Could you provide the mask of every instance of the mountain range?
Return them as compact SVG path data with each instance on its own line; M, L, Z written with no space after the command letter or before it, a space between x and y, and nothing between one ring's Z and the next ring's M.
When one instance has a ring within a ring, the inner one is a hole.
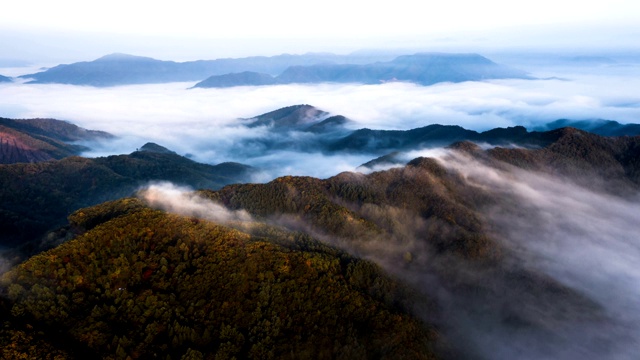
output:
M542 131L552 130L564 127L572 127L587 131L596 134L604 136L635 136L640 135L640 124L621 124L616 121L599 119L587 120L580 120L560 119L535 128L535 130Z
M12 80L11 78L1 75L0 76L0 83L5 82L11 82Z
M531 79L525 72L500 65L480 55L472 54L418 53L420 54L400 56L391 61L359 65L353 64L319 64L304 66L291 66L279 75L274 77L268 74L248 72L212 76L194 86L202 88L217 88L247 85L268 85L302 83L322 83L327 82L344 83L376 84L399 81L415 83L421 85L429 85L440 82L451 82L478 81L490 79L515 78Z
M281 55L270 57L254 57L234 59L203 60L184 62L163 61L150 58L117 53L104 56L93 61L59 65L41 72L19 76L31 83L54 83L97 86L113 86L131 84L160 83L183 81L200 81L193 87L224 87L248 85L263 85L330 82L376 84L392 81L402 81L425 85L446 81L454 82L509 78L530 78L525 72L497 64L486 58L476 54L423 53L392 58L388 55L367 56L354 54L350 55L318 54L292 55Z
M472 142L455 142L448 147L450 159L416 158L397 168L367 174L343 173L327 179L285 176L263 184L234 184L215 190L203 190L177 198L159 188L139 191L136 198L126 198L74 211L68 224L55 233L64 243L31 258L4 274L0 282L0 313L5 320L0 335L3 357L46 353L69 358L145 356L161 353L177 358L296 358L309 356L363 358L501 358L504 347L524 345L531 356L556 356L578 348L601 357L614 345L604 331L597 334L595 344L579 330L614 326L616 320L588 295L530 265L522 253L505 242L510 233L487 216L492 208L535 221L534 211L516 195L481 183L482 178L466 175L465 170L483 168L517 178L525 170L525 179L541 176L564 178L618 196L640 189L640 139L636 137L603 137L569 127L539 134L548 144L533 149L496 147L485 151ZM94 159L73 157L41 165L57 168L2 177L24 184L45 183L48 190L90 184L85 190L76 190L83 199L103 186L103 178L125 183L134 177L125 169L139 169L143 173L175 174L173 181L185 180L184 160L157 144L149 144L133 154ZM30 198L33 191L15 187L6 190L33 211L42 195ZM497 332L501 345L492 345L486 337L469 338L462 323L480 333ZM281 110L283 118L299 109ZM469 162L458 167L449 166L457 161ZM40 164L15 164L19 167L34 167ZM195 213L190 201L200 206Z
M636 244L623 241L637 232L620 218L637 223L634 201L640 189L640 139L633 124L560 120L546 125L549 130L530 131L523 127L499 128L479 133L456 126L433 125L402 131L358 129L355 121L306 105L294 105L238 121L243 127L265 130L264 139L252 141L268 151L279 148L337 154L358 153L379 157L363 165L377 171L344 172L325 179L303 176L282 176L265 183L251 183L259 169L236 163L200 164L153 142L130 154L93 158L62 155L42 162L40 158L0 165L0 321L0 356L4 358L157 358L187 359L250 358L510 359L515 354L528 358L614 358L637 345L637 325L626 311L636 303L628 280L600 265L605 259L624 269L633 258ZM70 146L73 141L110 137L53 119L2 120L2 126L31 141L34 148L53 143ZM562 266L568 262L589 264L594 258L597 266L575 273ZM409 151L443 147L431 157L411 157ZM614 251L621 248L625 256L601 257ZM585 128L557 127L565 123ZM621 135L601 136L594 131ZM248 143L238 143L238 152Z
M433 124L418 128L406 130L374 130L366 128L357 129L357 122L340 115L334 115L305 103L283 108L248 119L239 119L240 123L250 128L263 125L269 132L263 137L246 139L232 145L234 152L252 156L246 149L260 149L261 154L282 150L313 152L321 152L327 154L370 154L377 157L386 155L391 152L416 150L446 146L454 142L469 141L494 146L544 147L558 140L556 132L550 131L561 128L562 124L605 136L638 136L638 124L621 124L615 121L592 122L575 120L558 120L535 128L532 132L522 126L495 129L479 132L454 125Z
M25 79L30 79L28 83L54 83L97 86L97 87L136 84L194 81L200 81L212 75L221 75L246 71L277 75L290 66L326 63L348 63L359 64L364 62L389 59L390 55L384 54L375 55L367 54L338 55L327 53L311 53L300 55L285 54L268 57L260 56L241 58L225 58L213 60L203 60L182 62L166 61L151 58L118 53L114 53L92 61L67 64L62 64L37 73L20 76Z
M205 188L216 189L228 184L250 182L261 170L246 165L230 162L214 165L197 163L157 144L149 143L130 154L87 159L76 156L87 148L72 143L81 140L109 139L114 136L103 132L83 129L67 122L50 119L37 119L23 120L0 119L1 156L0 175L3 185L0 195L0 220L3 230L0 243L4 246L13 247L40 241L45 234L64 224L66 216L76 209L133 194L138 188L154 181L169 181L196 189ZM232 145L231 151L241 154L251 149L244 158L250 160L257 150L262 155L281 150L346 154L351 153L368 154L375 159L363 164L361 170L368 171L406 164L409 160L407 151L446 146L467 141L494 146L521 147L533 149L549 149L568 135L563 129L530 132L523 127L499 128L483 132L468 130L458 126L432 125L410 130L396 131L362 129L350 130L356 123L340 115L334 115L309 105L294 105L239 121L249 128L266 127L269 136L245 140ZM633 163L634 155L603 156L593 149L583 149L585 153L593 154L595 167L605 172L616 173L623 170L610 167L620 159ZM633 124L623 125L609 120L595 127L601 132L629 135L636 129ZM564 160L532 160L531 156L519 155L520 166L530 167L547 161L564 163ZM638 176L633 170L625 170L633 180ZM567 121L562 120L548 124L549 128ZM572 123L578 126L591 123L577 121ZM577 168L588 167L588 163Z

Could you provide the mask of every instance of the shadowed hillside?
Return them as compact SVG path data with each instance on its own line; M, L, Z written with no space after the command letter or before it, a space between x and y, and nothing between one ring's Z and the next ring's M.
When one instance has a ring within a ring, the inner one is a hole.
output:
M0 226L3 230L0 236L0 244L14 246L30 240L35 240L49 230L53 230L66 222L66 216L79 208L88 206L130 195L139 187L153 181L172 181L179 184L196 188L218 188L227 184L248 181L256 169L237 163L223 163L214 166L195 162L156 145L146 144L141 150L128 155L119 155L92 159L77 157L70 157L57 161L50 161L33 164L24 163L7 165L0 165L0 181L3 185L0 191ZM159 147L165 151L158 151Z

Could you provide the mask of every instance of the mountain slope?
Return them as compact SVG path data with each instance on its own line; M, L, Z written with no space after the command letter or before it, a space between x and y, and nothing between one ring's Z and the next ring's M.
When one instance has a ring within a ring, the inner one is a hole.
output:
M48 356L50 350L69 358L151 358L161 353L163 357L213 359L223 358L272 359L327 358L433 359L434 331L429 332L393 301L406 297L402 287L388 277L376 266L324 245L306 235L258 225L260 236L213 223L151 210L135 199L125 199L80 211L71 216L72 227L86 231L73 240L29 260L3 276L0 285L4 325L0 337L3 357ZM36 337L42 345L29 350L29 337Z
M534 149L495 148L488 151L468 142L454 144L442 158L416 158L403 167L367 174L344 173L325 180L303 177L283 177L266 184L231 185L216 191L205 191L201 194L232 209L244 209L257 218L309 233L325 241L377 262L417 288L437 298L442 309L440 326L454 329L444 334L454 336L452 358L508 358L515 350L529 358L557 358L567 354L581 354L591 359L606 357L629 345L617 335L640 325L624 316L610 318L612 305L597 295L601 285L579 268L572 275L581 278L580 286L544 268L539 262L551 261L536 246L549 246L552 258L558 259L561 268L568 258L583 264L577 248L587 249L618 245L605 228L597 231L589 223L605 226L610 215L609 207L621 206L619 212L631 221L636 218L635 227L618 231L622 239L633 238L637 223L637 205L625 198L636 199L640 183L638 179L639 137L607 138L568 128L546 134L553 141L544 148ZM613 276L612 284L637 274L624 272ZM602 326L616 328L612 334L598 331ZM568 224L548 218L573 218ZM604 264L602 271L606 273L617 267ZM598 262L607 261L607 254L596 256ZM591 197L599 200L593 205L586 200ZM610 344L610 348L599 346L595 342ZM621 295L631 302L632 295ZM626 242L621 248L634 245ZM630 341L637 341L637 332Z
M328 179L286 176L264 184L235 184L182 197L165 196L164 201L149 202L149 206L181 212L181 216L150 209L140 200L124 199L80 210L71 215L67 233L77 238L31 259L2 277L0 312L7 320L0 334L0 342L16 355L26 352L27 338L46 349L78 357L146 357L158 351L179 357L183 355L252 358L306 357L310 354L354 358L416 358L438 356L461 359L559 358L624 358L638 341L637 301L628 279L636 279L638 207L628 195L640 190L640 137L608 138L569 128L534 135L547 144L534 149L496 148L485 150L471 142L456 142L436 158L415 158L402 167L367 174L343 173ZM377 268L344 252L372 261L416 291L405 291ZM191 211L187 203L195 198L198 205L209 204L215 212ZM167 155L165 149L151 146L134 156ZM518 128L492 131L491 136L527 134ZM244 214L227 218L218 213Z
M78 154L88 149L83 146L67 143L82 140L87 141L112 138L112 135L101 131L87 130L67 122L53 119L29 119L19 120L0 118L0 164L7 164L23 162L36 162L62 158Z
M8 77L0 75L0 83L7 82L12 82L12 79Z
M139 187L151 181L172 181L179 184L196 188L218 188L227 184L247 181L253 173L253 168L235 163L224 163L213 166L198 163L170 152L147 151L144 146L142 151L138 151L128 155L121 155L90 159L78 157L70 157L57 161L50 161L34 164L22 164L0 165L0 180L3 185L0 191L0 225L3 230L0 236L0 244L7 246L14 246L39 238L47 231L57 228L66 222L66 216L79 208L88 206L130 195Z

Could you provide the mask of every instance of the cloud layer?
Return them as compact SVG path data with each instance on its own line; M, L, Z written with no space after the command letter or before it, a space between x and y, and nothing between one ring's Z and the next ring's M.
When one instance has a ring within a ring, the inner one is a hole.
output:
M640 97L636 91L640 86L639 68L635 66L599 66L588 69L582 68L579 73L554 72L548 69L541 73L562 77L568 80L500 80L484 82L444 83L426 87L402 83L367 86L346 84L296 85L258 87L239 87L227 89L187 89L194 83L178 83L97 88L65 85L32 85L15 83L0 85L0 116L14 118L51 117L70 121L86 128L106 130L122 138L106 144L93 144L94 151L86 155L94 156L131 152L148 141L156 142L181 154L192 154L195 160L208 163L234 161L261 166L274 158L262 152L250 154L229 149L241 140L266 137L266 129L246 129L237 118L247 118L294 104L310 104L329 112L346 116L355 121L353 128L392 129L408 129L434 124L453 124L476 130L517 125L529 126L562 118L577 119L605 118L624 122L640 122ZM339 159L328 159L315 154L303 160L303 155L281 154L280 160L291 159L287 164L277 164L283 171L272 170L273 175L302 174L326 177L343 170L354 169L367 159L356 157L340 159L336 168L317 164L324 161L328 165Z

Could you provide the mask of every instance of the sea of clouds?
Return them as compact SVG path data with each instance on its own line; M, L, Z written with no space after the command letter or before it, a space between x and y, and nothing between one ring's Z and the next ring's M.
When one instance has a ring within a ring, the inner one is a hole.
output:
M309 104L336 115L343 115L354 121L351 128L392 129L409 129L433 124L456 125L479 131L516 125L533 126L559 119L610 119L625 123L640 122L640 95L636 91L640 86L640 66L594 66L574 73L541 71L544 80L494 80L482 82L442 83L431 86L422 86L406 83L390 83L378 85L337 84L264 86L217 89L189 89L195 83L176 83L120 86L104 88L54 84L26 84L23 80L0 85L0 116L10 118L53 118L66 120L85 128L106 131L118 136L116 140L90 145L93 150L84 155L91 156L130 153L149 141L158 143L182 155L189 154L194 160L212 164L228 161L235 161L269 169L270 177L288 174L328 177L344 170L352 170L372 157L362 156L329 157L315 153L297 154L287 153L279 154L230 150L232 145L244 140L265 138L269 131L263 128L246 128L241 118L250 118L282 107L299 104Z

